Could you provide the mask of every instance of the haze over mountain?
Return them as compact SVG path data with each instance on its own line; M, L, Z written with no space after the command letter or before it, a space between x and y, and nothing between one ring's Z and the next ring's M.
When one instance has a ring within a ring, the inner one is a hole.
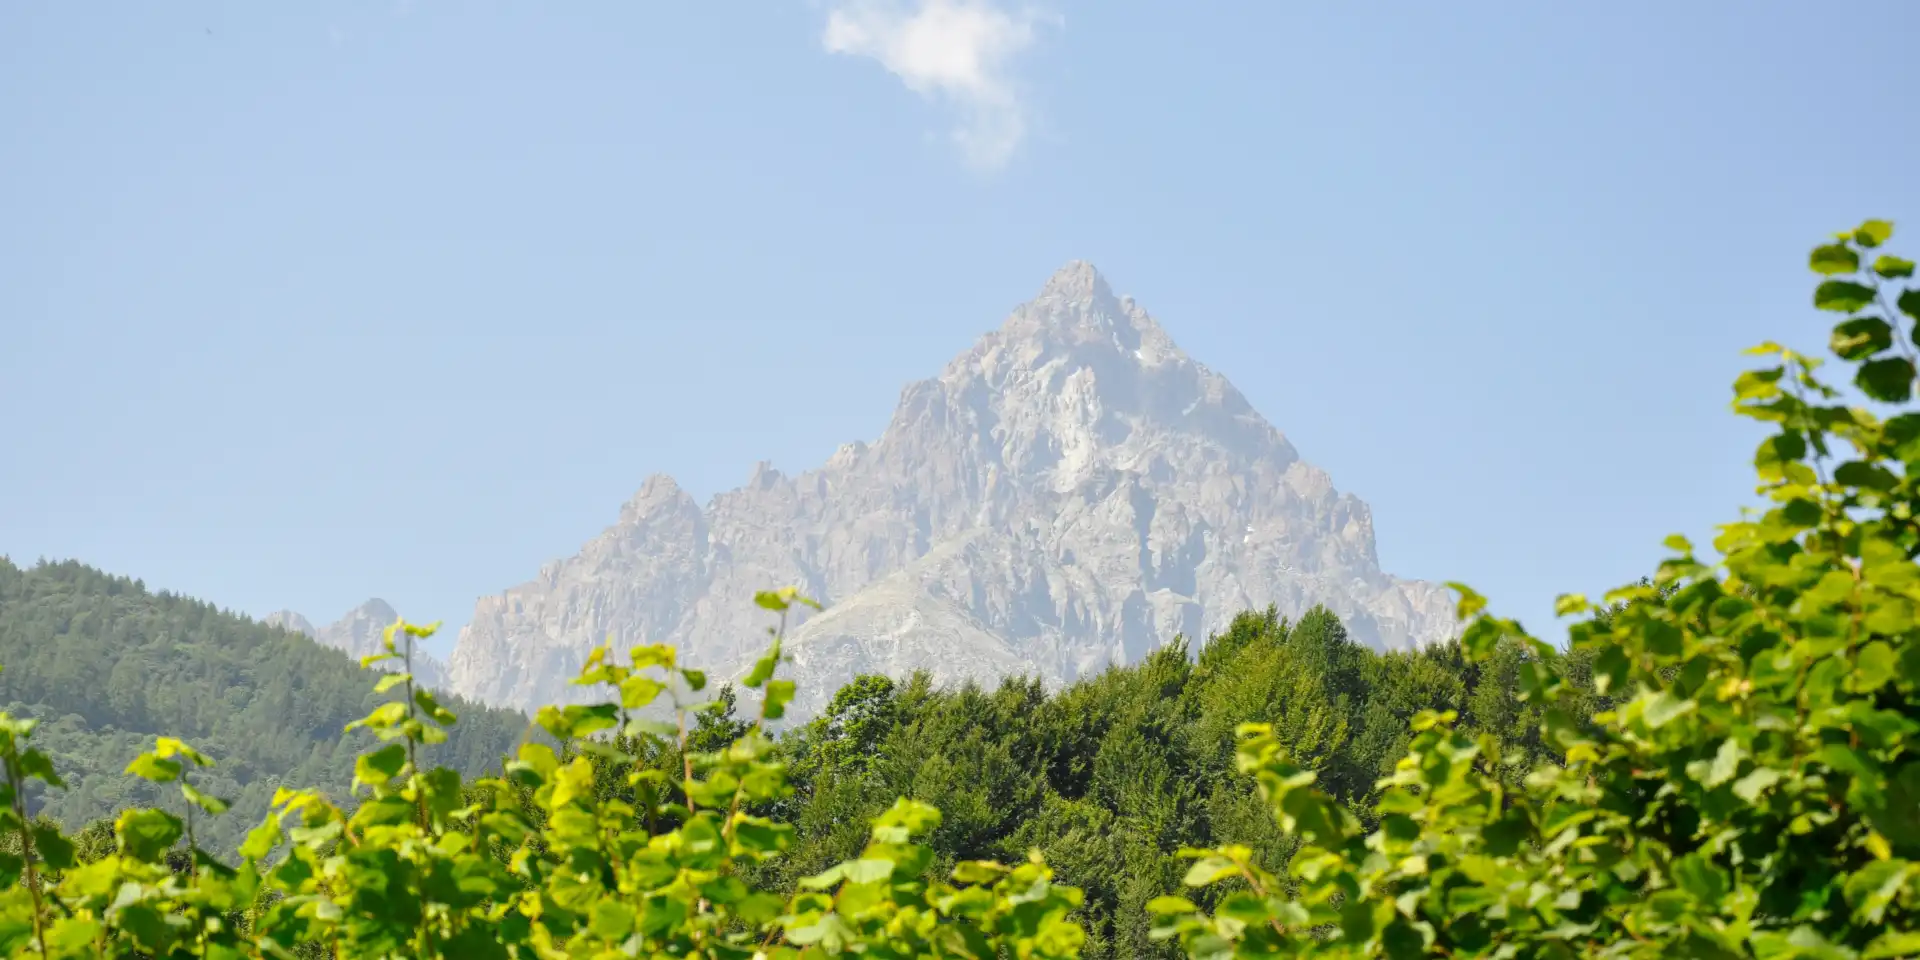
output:
M699 505L668 476L650 476L609 527L570 558L547 564L533 580L480 600L447 665L451 688L466 696L523 709L576 698L568 683L593 645L666 642L722 678L739 675L764 648L770 616L751 602L756 591L792 584L828 605L826 611L790 625L788 674L800 683L799 714L811 713L856 673L929 671L942 683L1029 673L1056 684L1138 658L1179 635L1199 638L1223 628L1238 612L1272 605L1295 616L1320 603L1339 615L1357 640L1383 650L1424 645L1452 635L1452 599L1440 585L1391 577L1379 569L1369 508L1308 462L1225 379L1187 356L1136 302L1115 295L1092 265L1075 261L1054 274L1041 291L934 377L908 386L879 440L845 445L820 468L793 477L760 463L746 485Z
M303 634L324 646L341 651L356 659L384 651L384 630L400 617L392 606L382 599L373 598L348 612L337 621L324 628L316 629L307 618L291 610L276 611L261 619L263 624ZM445 666L423 649L417 649L412 660L412 673L421 684L438 689L446 686ZM389 671L398 669L398 661L384 661L374 666Z

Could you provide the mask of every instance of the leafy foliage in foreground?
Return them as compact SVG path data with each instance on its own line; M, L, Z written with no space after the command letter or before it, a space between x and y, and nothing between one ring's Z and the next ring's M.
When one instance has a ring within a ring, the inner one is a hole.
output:
M195 828L228 806L194 782L212 761L180 740L162 737L127 772L178 788L180 816L161 808L129 809L114 823L114 851L90 859L55 826L26 818L26 785L62 785L47 755L29 744L34 722L0 717L0 831L17 839L12 852L0 854L0 947L25 955L454 957L683 955L719 958L861 952L876 956L1015 956L1037 960L1077 955L1083 932L1068 916L1080 903L1077 890L1052 883L1044 863L961 862L942 880L922 839L941 822L938 810L904 799L875 820L860 855L804 881L790 898L754 889L740 878L744 868L778 856L792 845L792 828L754 812L790 791L761 726L781 715L794 687L774 677L780 638L748 681L763 692L760 717L737 738L707 751L694 749L685 709L676 728L637 715L663 696L679 701L705 687L704 674L679 667L670 647L637 647L624 663L603 647L590 658L578 682L607 690L606 703L543 710L537 720L562 747L525 743L501 776L467 781L451 769L420 764L423 749L445 741L454 716L404 671L383 675L375 689L399 695L356 722L385 744L357 758L354 784L366 791L351 813L316 791L281 789L272 814L248 835L236 868L203 850ZM390 656L405 657L432 629L399 623L386 633ZM626 750L671 744L682 765L671 773ZM761 605L783 611L798 598L787 591L760 596ZM612 793L598 782L611 769L624 775Z
M1768 344L1775 364L1738 380L1735 409L1775 427L1754 460L1771 509L1723 528L1711 566L1678 537L1653 580L1612 593L1604 609L1564 596L1561 612L1584 615L1564 656L1497 616L1462 586L1463 654L1482 675L1464 703L1478 722L1462 727L1457 709L1420 710L1391 773L1370 786L1367 759L1401 747L1389 700L1367 704L1351 738L1352 699L1292 701L1353 666L1332 646L1311 675L1283 672L1242 691L1223 673L1218 707L1265 705L1265 722L1239 726L1235 764L1272 820L1250 842L1184 850L1191 897L1152 897L1153 937L1196 958L1303 956L1879 958L1920 955L1920 755L1920 564L1920 411L1878 415L1842 404L1808 357ZM419 761L454 717L403 671L378 682L397 697L358 722L386 744L355 760L362 801L349 813L313 791L281 790L234 868L200 850L198 827L226 806L196 783L210 761L183 742L162 737L129 771L178 788L181 813L139 808L73 839L27 813L27 785L60 783L29 722L0 716L0 946L22 955L540 957L1074 957L1086 946L1084 896L1054 881L1043 860L940 863L928 838L955 824L991 820L994 794L949 820L927 803L901 799L875 818L858 852L778 893L778 870L807 860L782 812L821 810L792 792L783 758L762 730L791 701L778 634L748 684L761 691L759 719L737 726L722 711L664 726L635 714L665 695L677 705L706 684L663 646L594 654L579 680L608 690L607 703L542 711L538 722L561 745L526 744L501 776L471 781ZM1817 306L1846 314L1831 341L1862 394L1882 404L1911 405L1920 292L1888 289L1914 266L1877 251L1892 227L1872 221L1814 252ZM1195 816L1197 794L1141 742L1221 722L1162 714L1178 696L1114 698L1148 713L1091 756L1058 750L1057 782L1122 785L1112 802L1147 820ZM796 755L817 784L857 783L909 744L878 749L892 721L881 684L851 686ZM1233 661L1232 643L1150 662L1128 682L1169 681ZM430 630L401 624L388 640L398 655ZM977 754L977 777L1011 762L994 748ZM777 612L800 600L785 591L759 598Z
M1461 588L1467 651L1480 655L1516 639L1539 654L1520 675L1522 692L1544 710L1542 733L1565 757L1512 787L1499 773L1508 757L1492 739L1451 729L1450 714L1426 715L1377 806L1379 826L1367 831L1282 750L1270 727L1243 727L1238 766L1257 780L1284 827L1303 844L1282 874L1264 869L1244 847L1199 852L1186 882L1199 888L1230 882L1238 888L1209 913L1178 897L1159 900L1160 936L1178 940L1194 955L1882 958L1920 955L1920 750L1920 565L1920 413L1912 411L1920 292L1892 287L1913 275L1913 263L1876 252L1893 228L1873 220L1813 252L1817 307L1849 315L1834 327L1832 345L1867 398L1896 408L1884 417L1848 404L1818 377L1816 360L1771 343L1756 349L1775 363L1738 378L1734 410L1772 426L1754 461L1770 509L1722 528L1711 567L1677 536L1652 585L1615 592L1625 609L1574 626L1571 647L1591 653L1591 685L1619 702L1584 725L1563 708L1581 687L1519 624L1484 614L1479 597ZM1561 598L1562 613L1591 612L1584 597Z

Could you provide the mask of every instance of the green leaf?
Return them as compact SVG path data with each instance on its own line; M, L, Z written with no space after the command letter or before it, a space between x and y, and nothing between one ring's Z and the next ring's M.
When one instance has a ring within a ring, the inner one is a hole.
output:
M183 781L180 785L183 796L191 803L211 814L217 815L226 812L230 807L225 800L206 794Z
M1191 887L1205 887L1225 878L1238 875L1238 867L1228 858L1217 856L1209 856L1198 861L1191 866L1183 879L1185 885Z
M161 759L150 753L143 753L136 757L129 765L124 772L152 782L160 783L174 781L180 776L181 764L174 760Z
M680 672L692 692L699 692L705 688L707 681L705 671L694 669L684 669Z
M1910 277L1915 273L1915 265L1913 261L1889 255L1884 255L1876 259L1873 266L1874 272L1884 279L1900 279Z
M1901 311L1909 317L1920 321L1920 289L1913 289L1902 292L1896 300L1896 304Z
M1846 313L1856 312L1874 302L1874 292L1872 288L1856 282L1840 280L1829 280L1820 284L1815 290L1814 303L1817 309Z
M1486 606L1486 599L1464 583L1456 582L1449 582L1444 585L1455 591L1458 596L1455 615L1458 620L1467 620L1484 610Z
M1810 257L1810 266L1815 272L1828 275L1853 272L1859 268L1859 258L1856 252L1846 243L1835 243L1815 248Z
M357 782L378 786L383 786L400 773L407 763L406 747L400 743L392 743L380 749L358 756L355 765L355 778Z
M1867 220L1853 231L1853 240L1862 247L1873 248L1885 243L1892 235L1894 226L1891 222L1880 220Z
M1889 930L1870 942L1861 955L1862 960L1888 960L1920 955L1920 931L1909 931Z
M1740 763L1747 755L1745 748L1736 740L1730 737L1722 741L1709 768L1709 772L1703 783L1710 788L1717 787L1731 779L1738 771Z
M1895 403L1907 401L1911 397L1915 371L1912 362L1903 357L1887 357L1869 361L1861 365L1855 379L1856 385L1871 398L1885 402Z
M454 724L458 720L455 715L440 704L434 694L429 690L423 687L418 687L413 690L412 698L415 704L429 717L436 723L449 726Z
M780 719L784 716L787 705L791 703L796 694L796 683L791 680L773 680L768 684L765 694L765 715L769 720Z
M1651 729L1657 729L1680 717L1693 712L1699 706L1694 700L1677 697L1668 691L1662 690L1644 699L1642 711L1643 722Z
M1791 431L1766 438L1757 449L1754 460L1755 468L1763 472L1777 471L1785 464L1801 460L1806 454L1807 446L1804 438L1800 433Z
M63 788L67 785L57 774L48 755L37 749L27 749L20 754L19 761L22 774L29 779L37 779L50 786Z
M1781 773L1769 767L1758 767L1745 776L1736 781L1733 788L1736 795L1750 803L1756 802L1761 793L1781 780Z
M364 727L376 730L385 730L406 719L407 715L407 704L400 702L389 702L371 711L365 718L351 723L346 727L348 731Z
M635 922L635 914L632 908L614 899L603 899L594 904L591 911L589 926L594 934L604 940L612 942L624 941L632 932Z
M1893 345L1894 336L1892 328L1885 320L1875 316L1860 316L1841 322L1834 327L1830 343L1830 347L1837 356L1850 361L1865 359L1888 349Z
M880 882L891 878L895 868L894 862L886 859L862 858L844 865L843 875L849 883L860 884Z
M412 678L411 674L390 673L382 676L377 682L374 689L375 694L384 693L396 686L409 682Z
M57 826L44 823L37 823L29 827L34 850L47 865L56 870L66 870L75 864L75 846L69 839L63 836Z
M744 682L745 686L750 689L757 689L772 677L777 667L780 656L780 644L777 639L767 654L757 660L752 670Z
M655 644L633 647L630 652L633 669L637 670L652 667L674 668L676 662L676 650L668 645Z
M278 817L270 814L261 824L249 832L246 839L238 851L242 857L251 860L261 860L269 856L281 838L281 830Z
M971 884L991 883L1007 873L1007 868L996 862L990 861L962 861L955 866L951 877L957 882Z
M641 674L635 674L622 681L620 685L622 706L627 709L638 709L651 704L665 688L664 684L648 676Z
M156 862L178 842L184 830L179 819L163 811L148 809L132 809L123 812L116 822L115 831L121 851L126 855L144 862Z
M1195 904L1185 898L1176 896L1167 895L1157 897L1149 901L1145 908L1149 913L1157 915L1167 915L1188 914L1196 912L1198 908Z
M820 873L803 878L797 882L802 889L811 890L824 890L829 889L839 884L845 875L847 865L843 863Z
M1848 461L1835 468L1834 481L1843 486L1887 492L1892 490L1898 483L1898 478L1890 471L1882 467L1860 461Z
M1854 658L1855 689L1862 692L1872 692L1894 679L1898 668L1898 659L1892 648L1884 641L1875 640L1864 646Z
M1896 846L1906 850L1920 849L1920 761L1908 763L1887 780L1884 798L1878 808L1867 811L1867 819L1879 833Z

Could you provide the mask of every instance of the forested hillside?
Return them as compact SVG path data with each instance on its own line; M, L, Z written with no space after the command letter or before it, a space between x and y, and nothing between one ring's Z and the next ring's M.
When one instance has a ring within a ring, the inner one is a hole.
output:
M1149 900L1177 892L1191 861L1177 852L1231 841L1253 845L1276 867L1292 852L1252 781L1234 774L1235 730L1240 722L1267 722L1335 795L1364 811L1378 782L1407 751L1410 719L1422 710L1458 710L1467 726L1524 748L1538 722L1524 711L1513 686L1519 648L1470 664L1453 645L1415 653L1378 654L1350 640L1338 618L1317 608L1294 623L1272 612L1242 614L1218 637L1161 649L1139 664L1114 669L1050 695L1035 681L1008 680L995 689L934 690L923 674L899 684L869 675L840 690L825 714L782 740L796 791L775 816L798 827L793 852L771 864L760 880L779 890L861 853L872 821L902 796L937 807L944 818L929 840L940 870L969 859L1021 860L1037 847L1060 879L1086 892L1087 957L1146 957L1170 953L1169 945L1150 942Z
M109 575L75 562L45 563L26 569L0 558L0 703L8 714L42 720L38 735L68 784L67 790L35 791L29 805L73 827L131 806L177 803L176 793L123 774L127 764L161 734L188 739L218 762L197 777L207 792L231 800L234 810L204 833L208 849L229 852L266 813L278 785L320 786L339 801L347 801L356 755L374 742L367 733L343 734L345 726L388 697L373 693L374 676L344 655L294 633L256 623L198 600L149 591L138 581ZM499 767L529 726L523 714L453 702L460 719L446 743L423 748L433 760L474 776Z

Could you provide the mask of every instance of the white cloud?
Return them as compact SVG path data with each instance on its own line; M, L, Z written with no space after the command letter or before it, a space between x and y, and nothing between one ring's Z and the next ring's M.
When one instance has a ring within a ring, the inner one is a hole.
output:
M840 0L830 13L822 41L828 52L874 58L910 89L926 98L948 101L962 114L951 135L969 161L983 168L1001 167L1014 155L1027 131L1028 115L1009 74L1009 61L1033 42L1035 21L1031 15L1009 13L984 0L914 0L910 5L894 0Z

